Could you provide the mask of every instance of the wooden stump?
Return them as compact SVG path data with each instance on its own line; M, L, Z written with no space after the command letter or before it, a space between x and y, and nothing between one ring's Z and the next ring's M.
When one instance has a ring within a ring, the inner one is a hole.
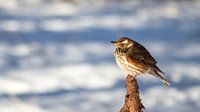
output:
M134 77L130 75L128 75L126 79L126 91L125 102L123 106L120 111L121 112L143 112L143 109L145 109L142 103L141 104L141 100L139 94L139 88L137 82L136 77Z

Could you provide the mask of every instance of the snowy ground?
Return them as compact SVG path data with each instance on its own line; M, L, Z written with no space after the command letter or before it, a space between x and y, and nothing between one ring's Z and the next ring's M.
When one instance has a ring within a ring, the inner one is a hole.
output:
M132 1L127 0L123 2L111 0L108 1L100 0L93 1L89 0L75 0L70 2L41 0L0 0L0 102L0 112L118 112L123 103L125 93L124 86L125 74L116 66L113 56L114 47L109 42L116 39L121 36L127 36L141 43L150 50L152 54L157 60L160 67L166 73L166 77L171 80L173 86L167 87L163 86L160 81L151 76L138 76L142 100L146 108L146 112L195 112L200 109L200 26L200 2L174 2L148 1L144 2Z

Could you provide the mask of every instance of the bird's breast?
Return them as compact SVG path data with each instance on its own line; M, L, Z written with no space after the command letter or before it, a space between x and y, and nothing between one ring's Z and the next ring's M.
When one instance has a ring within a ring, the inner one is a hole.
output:
M129 62L129 61L126 55L123 55L118 52L114 52L116 53L114 54L116 62L121 69L127 73L131 75L137 75L143 73L141 69L142 68L138 68L140 67L134 65L133 63Z

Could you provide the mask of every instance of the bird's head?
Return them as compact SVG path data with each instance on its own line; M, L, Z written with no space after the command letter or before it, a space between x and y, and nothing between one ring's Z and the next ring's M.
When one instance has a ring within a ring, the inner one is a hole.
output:
M124 49L128 49L129 48L134 44L133 40L130 39L126 37L122 37L116 41L112 41L110 42L114 44L116 48Z

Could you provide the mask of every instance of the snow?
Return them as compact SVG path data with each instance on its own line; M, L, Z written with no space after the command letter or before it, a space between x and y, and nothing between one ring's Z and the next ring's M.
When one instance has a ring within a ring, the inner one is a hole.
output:
M149 109L147 108L151 108L155 111L167 111L164 109L167 109L171 112L182 111L189 111L195 109L193 110L198 110L199 106L199 100L196 100L200 98L199 93L199 87L197 86L198 87L193 87L183 91L175 89L176 88L168 88L158 87L154 87L144 92L148 93L143 96L144 100L145 99L149 98L148 99L145 103L144 101L144 106L145 104L148 112ZM188 105L192 105L190 104L188 104L188 102L195 102L192 107ZM194 94L196 94L195 98L191 98ZM162 107L162 108L160 108L156 107L158 106L158 103L160 107ZM182 108L179 107L180 104ZM165 108L164 108L163 107L167 107ZM193 95L191 95L192 93Z
M184 111L189 112L195 111L200 109L200 62L200 48L198 35L200 14L198 13L200 2L177 2L173 1L162 3L151 1L142 2L136 1L127 1L123 2L99 0L94 1L86 0L81 1L79 0L69 2L40 0L0 0L0 34L0 99L0 112L81 112L117 112L123 104L125 92L125 75L117 66L113 57L114 47L109 41L116 40L121 35L131 37L145 46L158 61L158 65L165 73L165 75L173 85L169 87L163 86L159 80L152 76L139 76L138 79L142 101L148 112L182 112Z

